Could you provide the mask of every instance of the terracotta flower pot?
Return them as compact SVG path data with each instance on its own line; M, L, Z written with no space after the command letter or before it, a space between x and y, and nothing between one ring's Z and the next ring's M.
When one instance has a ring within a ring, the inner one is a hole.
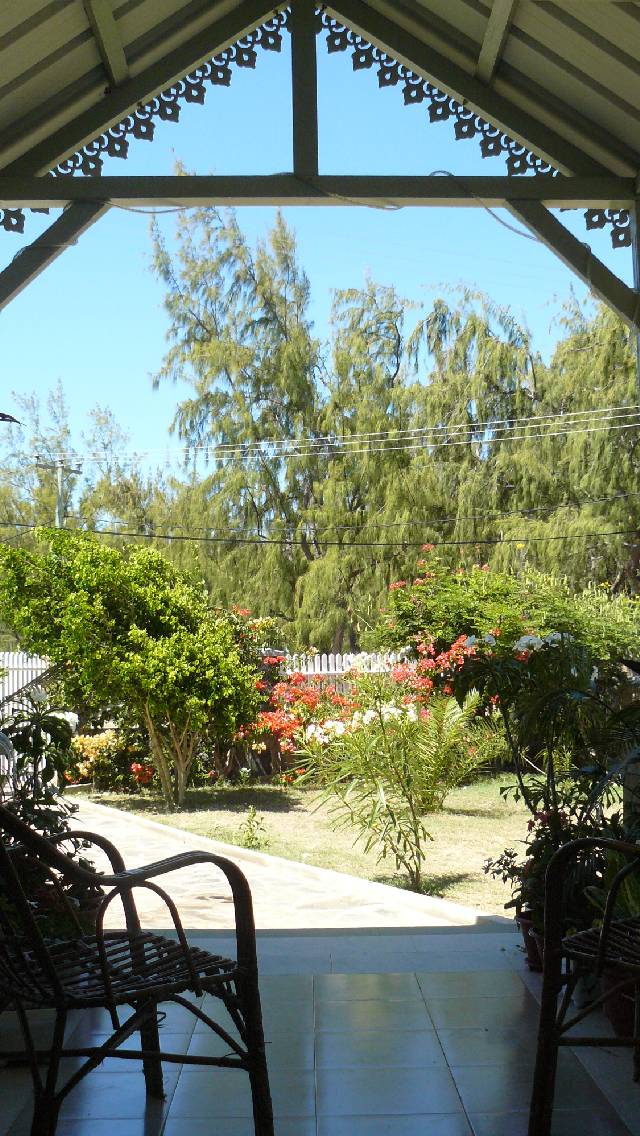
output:
M517 922L521 932L528 966L531 971L538 972L542 971L542 959L538 944L532 933L533 929L533 925L531 913L526 911L521 911L517 917Z
M617 1037L633 1037L634 1027L635 1003L633 994L630 989L618 991L605 998L603 1005L604 1013L610 1022ZM619 982L619 976L612 972L605 972L601 979L603 993L612 988Z

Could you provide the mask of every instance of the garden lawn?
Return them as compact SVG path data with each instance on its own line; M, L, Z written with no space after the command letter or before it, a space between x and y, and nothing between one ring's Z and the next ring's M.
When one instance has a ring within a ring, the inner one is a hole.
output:
M248 787L188 789L185 810L169 813L163 811L161 798L147 792L137 795L87 792L90 800L153 817L157 821L231 844L245 845L247 809L256 808L263 838L260 849L278 856L390 884L405 886L392 861L377 861L375 851L364 853L360 842L354 843L355 832L350 826L336 831L331 827L330 806L318 806L318 793L312 788L295 789L259 785ZM499 788L513 779L508 775L486 778L451 792L442 811L426 818L427 828L434 840L427 846L426 893L499 914L510 895L506 886L482 873L484 859L498 855L506 846L515 846L526 837L527 814L523 805L501 798Z

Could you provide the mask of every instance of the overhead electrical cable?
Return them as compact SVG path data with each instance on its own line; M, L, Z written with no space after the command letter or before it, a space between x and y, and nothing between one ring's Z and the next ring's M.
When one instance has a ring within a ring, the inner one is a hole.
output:
M190 533L171 533L125 532L121 530L86 528L72 531L102 536L175 542L189 542L207 544L227 544L260 546L277 545L287 545L293 547L303 547L305 541L291 537L245 537L237 535L201 535ZM565 533L542 536L519 536L488 538L478 537L466 540L447 539L432 541L434 547L466 547L495 546L505 544L521 544L563 540L567 541L601 539L625 535L640 535L639 528L631 528L592 533ZM354 541L348 542L318 538L318 543L325 547L355 548L423 548L424 541ZM0 522L0 526L34 530L43 526L15 522Z
M404 438L408 442L429 437L436 439L443 436L447 439L466 434L473 433L473 438L463 440L472 444L497 439L497 432L514 431L508 437L534 438L540 436L555 436L545 430L543 434L522 434L532 426L541 431L545 426L563 422L571 432L581 433L583 422L609 423L621 419L640 419L640 403L629 406L607 407L532 416L525 418L476 420L471 422L367 432L356 432L349 434L330 434L297 438L269 438L233 443L229 442L186 444L173 453L185 459L199 452L215 457L243 455L256 450L283 450L287 453L294 453L301 448L307 451L327 447L350 447L366 441L376 444L387 442L401 442ZM125 457L140 458L167 454L167 446L150 449L123 451L109 456L112 460ZM79 454L74 450L73 459L85 462L105 460L104 450ZM69 457L70 451L52 452L51 459Z
M631 498L640 497L640 491L630 491L622 493L585 499L581 501L572 501L529 507L523 506L519 508L491 513L472 513L461 516L455 514L429 518L425 517L393 522L378 521L373 517L368 517L360 524L328 524L324 527L333 531L358 531L364 526L380 529L417 528L432 529L446 523L464 523L474 521L491 521L516 516L526 519L533 514L544 513L552 514L561 509L570 509L579 511L593 505ZM102 522L114 525L130 525L131 521L110 517L97 517L93 520L98 524ZM242 534L245 530L229 528L230 540L234 533ZM197 531L208 532L209 528L202 526Z

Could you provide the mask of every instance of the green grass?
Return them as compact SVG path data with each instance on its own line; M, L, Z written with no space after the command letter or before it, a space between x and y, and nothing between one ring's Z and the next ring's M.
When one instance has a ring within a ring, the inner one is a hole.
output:
M108 793L89 793L89 799L130 811L153 816L155 820L231 844L242 844L241 826L252 804L262 819L268 842L264 850L277 856L399 886L406 886L391 862L377 860L375 852L364 853L351 828L332 830L328 805L318 807L318 793L311 788L285 790L263 785L247 787L189 789L184 811L165 813L160 798L146 793L134 796ZM504 913L503 906L509 895L506 887L483 873L482 862L525 839L527 814L523 805L501 799L499 788L513 779L508 775L484 778L473 784L451 792L442 811L427 818L427 827L434 840L427 848L424 892L495 913Z

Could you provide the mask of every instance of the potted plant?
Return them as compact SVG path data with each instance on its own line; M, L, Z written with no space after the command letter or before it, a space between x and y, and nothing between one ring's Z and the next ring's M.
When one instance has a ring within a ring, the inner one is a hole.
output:
M599 667L586 647L565 634L554 633L542 638L533 634L522 637L509 651L479 650L463 669L463 681L480 687L498 705L512 758L515 784L502 790L525 802L530 814L522 855L511 849L485 864L485 870L511 886L511 897L505 906L514 907L523 931L531 967L539 965L529 941L531 933L540 942L543 931L545 874L550 858L559 847L579 837L604 834L622 835L622 818L616 807L626 764L637 756L640 739L640 703L622 704L623 676L611 665ZM564 904L568 930L589 927L594 919L586 889L597 884L603 871L602 857L578 861L565 881Z

